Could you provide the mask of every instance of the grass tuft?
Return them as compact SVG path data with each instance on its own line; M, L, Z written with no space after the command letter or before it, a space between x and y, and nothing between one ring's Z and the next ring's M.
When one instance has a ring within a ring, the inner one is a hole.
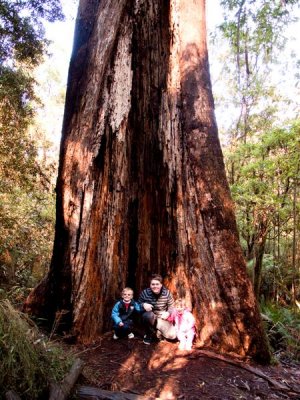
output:
M16 310L8 300L0 300L0 398L4 397L4 393L9 390L15 390L24 399L37 399L42 398L47 391L50 382L61 380L70 367L72 362L71 357L66 357L58 346L48 340L45 336L40 333L34 323L24 314Z

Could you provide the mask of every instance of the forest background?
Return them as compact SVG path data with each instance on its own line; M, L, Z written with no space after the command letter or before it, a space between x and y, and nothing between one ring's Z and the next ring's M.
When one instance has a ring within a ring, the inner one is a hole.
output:
M272 329L281 332L281 344L271 340L275 352L299 358L300 296L299 192L300 162L299 79L300 60L297 51L298 1L260 1L252 2L223 0L219 1L208 1L209 54L217 121L225 160L227 175L235 205L240 237L248 267L262 311L269 324L269 335L272 340ZM67 70L70 55L77 1L62 2L65 20L56 0L47 1L43 12L23 11L25 19L29 16L33 19L23 23L15 14L11 22L15 30L3 22L0 33L4 39L0 49L1 66L0 85L0 292L1 298L7 298L16 306L21 305L31 289L47 272L50 262L53 243L55 216L55 184L58 164L59 142L63 113ZM38 22L40 41L35 41L29 22ZM5 30L16 33L11 42L6 35ZM24 34L27 41L17 41Z

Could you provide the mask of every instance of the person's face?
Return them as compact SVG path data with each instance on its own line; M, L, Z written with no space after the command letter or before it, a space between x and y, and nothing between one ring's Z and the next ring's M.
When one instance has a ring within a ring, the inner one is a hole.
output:
M125 290L125 291L122 292L122 299L126 301L128 301L132 299L133 297L133 292Z
M151 289L153 293L158 294L160 293L162 287L162 283L160 281L153 279L152 281L151 279L150 285L150 289Z
M176 307L176 309L178 313L178 314L182 314L184 310L184 307L181 305L180 305Z

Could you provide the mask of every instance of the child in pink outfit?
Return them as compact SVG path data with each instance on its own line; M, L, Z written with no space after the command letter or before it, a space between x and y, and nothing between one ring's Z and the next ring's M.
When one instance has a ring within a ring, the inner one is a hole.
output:
M195 334L195 319L193 315L186 307L185 301L182 299L178 299L175 303L175 307L170 317L169 316L169 320L175 323L175 325L178 341L179 339L179 350L191 350L193 341Z

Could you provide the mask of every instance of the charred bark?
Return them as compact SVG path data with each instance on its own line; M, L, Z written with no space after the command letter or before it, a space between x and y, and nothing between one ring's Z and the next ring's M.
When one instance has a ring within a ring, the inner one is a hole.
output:
M157 0L121 1L104 0L92 3L81 0L73 53L70 68L57 188L57 222L53 258L50 271L45 281L43 307L40 307L38 291L33 292L25 307L53 318L55 311L63 308L70 311L70 326L81 341L89 342L99 333L109 328L109 316L112 304L119 295L120 288L129 283L137 292L146 285L150 274L160 272L175 296L182 296L190 301L198 322L198 336L200 344L211 345L225 352L232 351L268 362L269 354L252 287L246 273L245 263L239 243L233 210L215 121L206 42L205 1L170 0L161 2Z

